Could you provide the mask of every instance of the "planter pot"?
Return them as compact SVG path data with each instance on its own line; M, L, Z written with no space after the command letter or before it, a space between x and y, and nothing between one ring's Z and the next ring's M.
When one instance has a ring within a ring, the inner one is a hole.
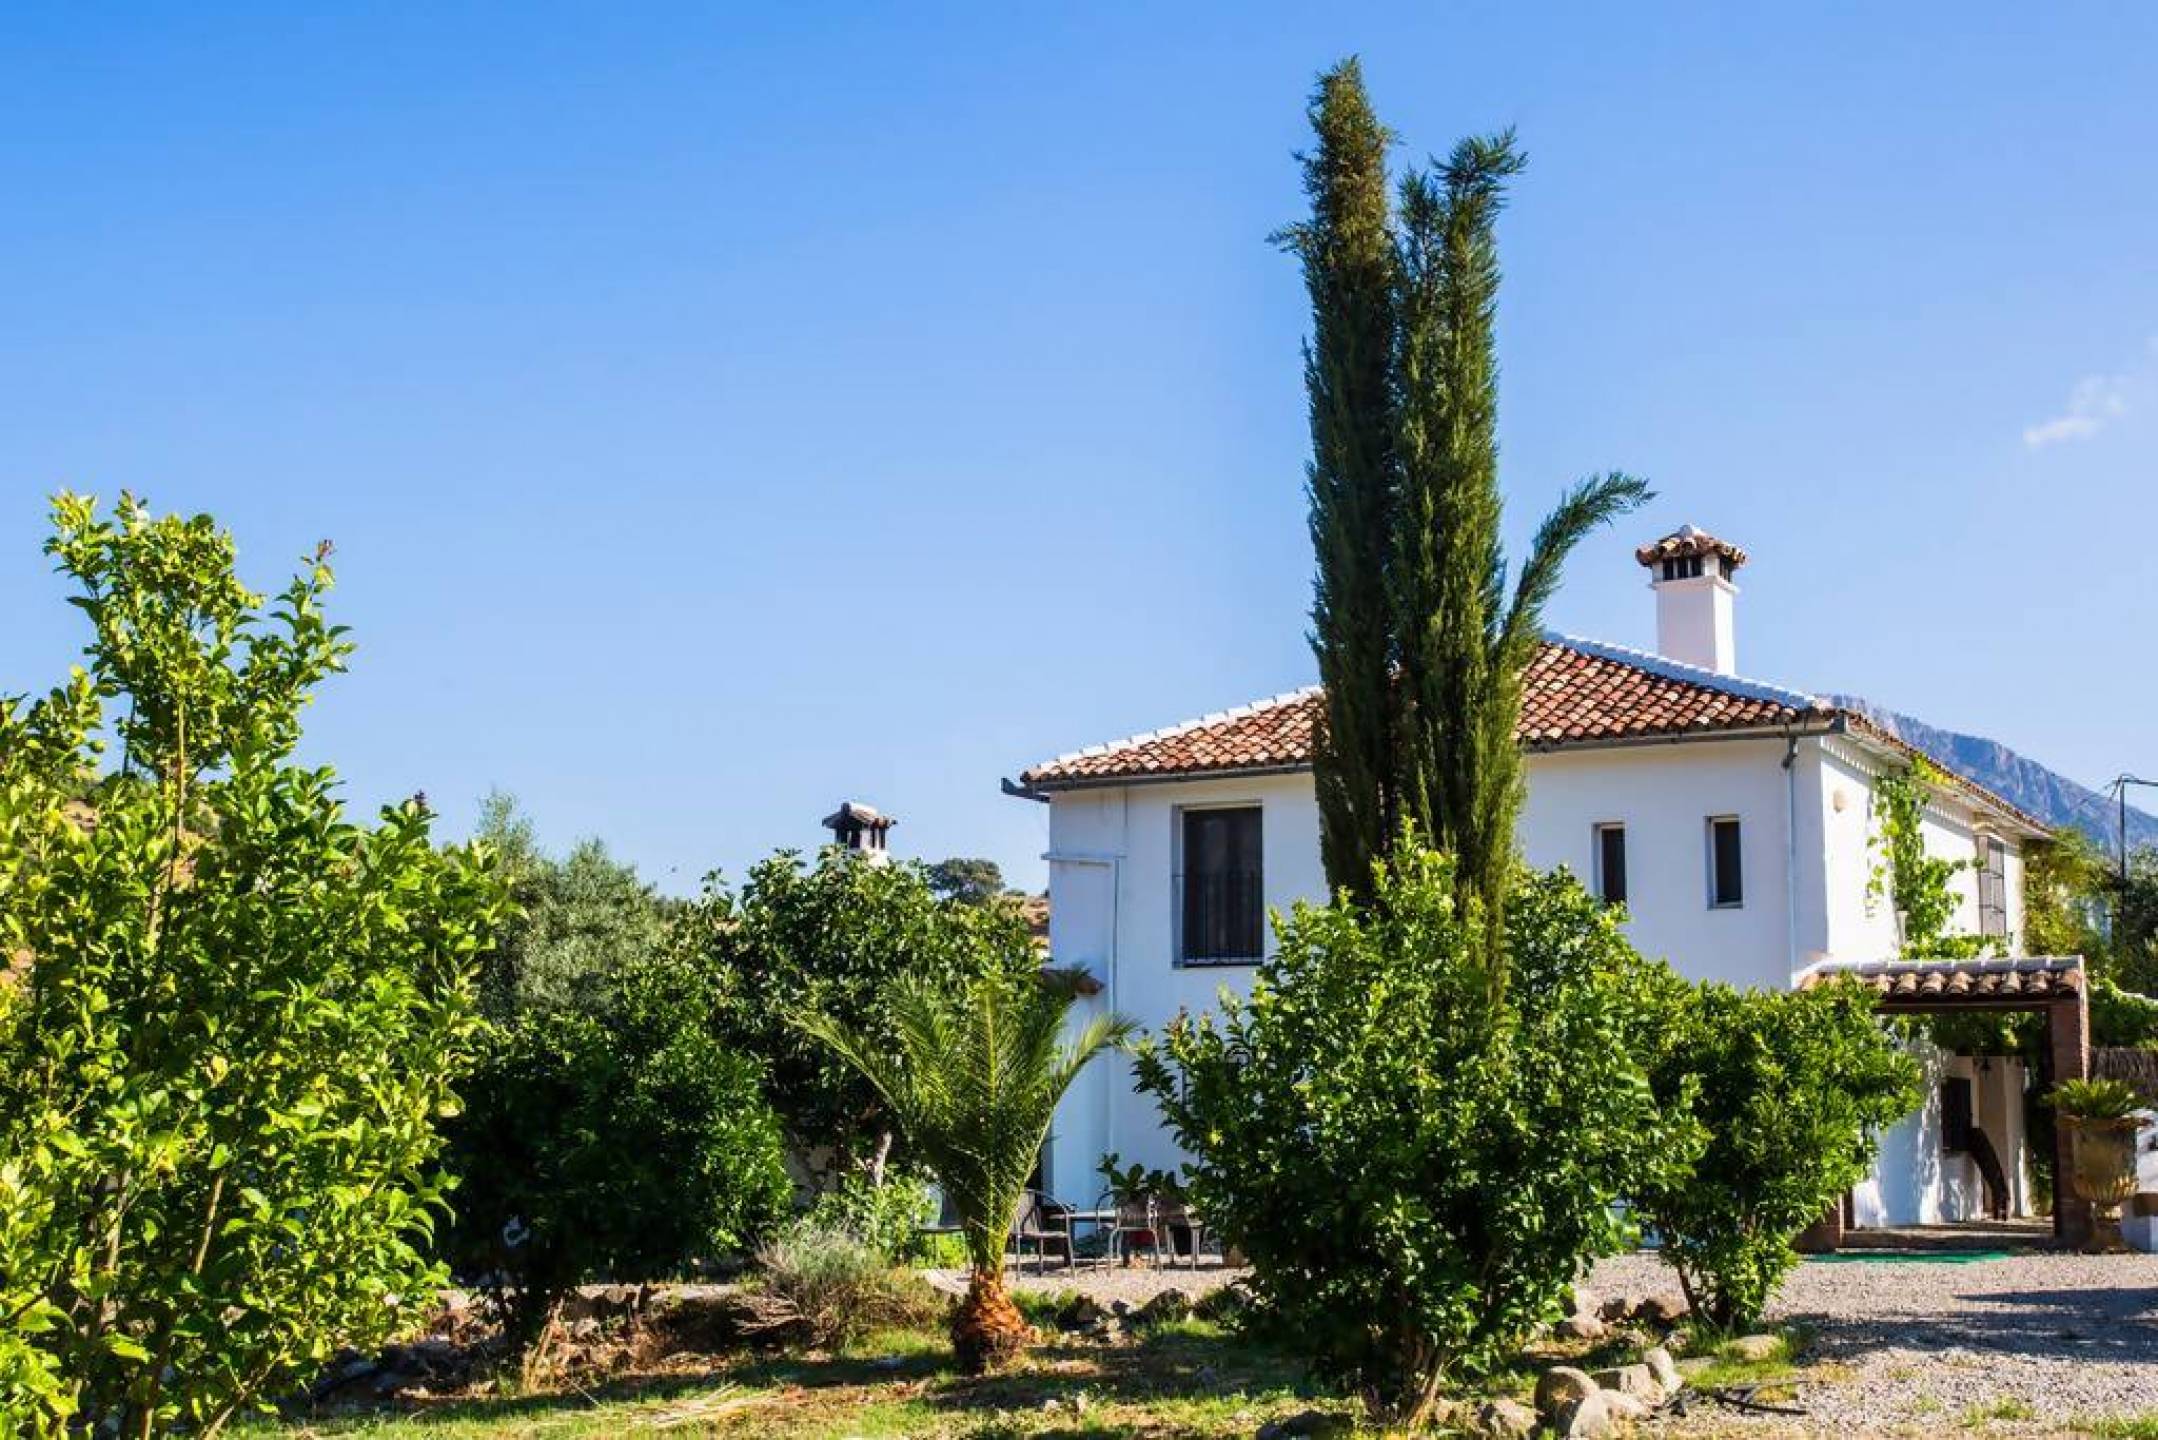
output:
M2136 1118L2096 1119L2063 1116L2060 1122L2067 1130L2072 1185L2077 1196L2093 1205L2093 1225L2085 1253L2122 1253L2128 1249L2120 1230L2120 1207L2136 1193L2135 1144L2140 1122Z

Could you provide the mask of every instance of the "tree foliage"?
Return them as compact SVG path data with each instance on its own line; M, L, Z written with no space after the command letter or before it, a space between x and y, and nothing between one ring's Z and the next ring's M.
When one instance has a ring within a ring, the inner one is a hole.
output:
M1792 1241L1869 1171L1880 1131L1914 1109L1921 1100L1919 1069L1874 1015L1874 995L1855 983L1784 992L1752 991L1715 982L1664 985L1651 1079L1660 1102L1676 1113L1690 1113L1707 1137L1706 1148L1690 1171L1666 1173L1631 1197L1646 1224L1657 1231L1697 1313L1724 1330L1753 1325L1797 1257Z
M872 863L851 852L831 846L808 866L792 851L759 862L737 894L716 880L680 925L679 939L708 958L718 991L716 1025L729 1046L758 1060L766 1069L766 1088L790 1143L806 1155L830 1153L843 1173L860 1165L879 1169L894 1135L886 1104L873 1085L795 1023L803 1013L820 1012L888 1047L898 1039L892 1006L897 984L908 977L952 992L977 975L1031 973L1038 961L1023 919L1008 905L973 906L937 899L917 865Z
M0 952L15 962L0 1039L0 1284L11 1322L0 1345L0 1401L15 1429L35 1433L67 1421L102 1433L212 1432L340 1346L379 1342L439 1278L425 1258L441 1199L435 1126L471 1047L471 969L504 905L482 852L435 847L422 801L386 807L370 827L347 818L330 771L293 763L304 704L351 648L320 608L331 582L326 545L272 603L241 585L231 539L207 518L156 517L125 495L107 520L89 498L61 495L49 546L93 629L85 668L39 702L0 702Z
M1325 700L1323 721L1316 729L1314 766L1325 870L1333 886L1367 894L1372 864L1384 855L1396 826L1394 652L1389 570L1399 486L1395 454L1395 337L1399 263L1391 228L1385 132L1371 108L1357 60L1349 59L1322 76L1308 108L1317 147L1302 158L1311 218L1284 230L1279 238L1301 258L1314 326L1304 354L1312 453L1307 469L1310 532L1317 561L1311 637Z
M987 905L995 902L1006 893L1001 870L997 863L985 858L952 857L926 866L924 876L931 890L938 898L964 904Z
M1199 1211L1252 1261L1254 1288L1327 1373L1407 1421L1424 1417L1445 1387L1495 1373L1538 1324L1554 1319L1583 1259L1619 1249L1634 1232L1616 1201L1682 1169L1699 1142L1690 1120L1665 1118L1634 1055L1654 1016L1652 966L1631 951L1612 916L1563 874L1525 876L1510 890L1507 938L1518 985L1494 1005L1486 983L1483 919L1460 900L1452 859L1405 843L1375 871L1374 902L1302 906L1277 923L1278 954L1261 966L1247 1002L1225 997L1221 1017L1180 1017L1138 1058L1139 1089L1155 1098L1190 1159L1185 1176Z
M760 1092L757 1066L719 1041L712 1026L713 980L694 959L663 953L632 961L608 975L591 1011L536 1007L494 1029L451 1133L452 1155L462 1179L447 1249L463 1274L507 1276L518 1332L529 1339L559 1295L570 1286L604 1276L642 1279L678 1270L692 1259L742 1253L787 1213L791 1196L777 1120Z
M1524 163L1511 134L1463 139L1443 165L1404 178L1398 209L1389 201L1384 132L1372 110L1353 59L1323 74L1309 110L1318 145L1303 161L1312 218L1282 233L1302 261L1314 319L1305 361L1314 453L1307 476L1316 567L1312 641L1327 702L1314 753L1328 883L1368 896L1372 863L1385 853L1404 819L1458 860L1454 883L1482 906L1490 980L1500 985L1502 893L1515 865L1513 833L1525 783L1515 734L1525 673L1541 637L1541 619L1567 555L1592 530L1650 498L1641 481L1613 473L1578 483L1545 520L1512 583L1500 536L1494 319L1500 275L1495 234L1506 182Z
M957 993L924 977L908 975L894 984L889 1006L890 1033L853 1024L815 1007L800 1016L799 1027L877 1090L924 1166L935 1176L960 1224L972 1271L967 1298L953 1315L953 1339L962 1368L975 1372L1009 1357L1022 1344L1027 1329L1005 1291L1002 1255L1016 1208L1046 1136L1057 1105L1077 1074L1095 1055L1128 1039L1132 1026L1118 1015L1093 1015L1066 1042L1060 1040L1073 999L1029 975L991 970L968 979Z
M613 860L600 840L585 839L559 860L543 851L512 797L497 791L484 800L478 834L496 853L516 905L482 966L480 996L483 1013L501 1023L531 1008L590 1010L605 1001L616 975L664 947L670 914L676 907L639 879L633 867Z

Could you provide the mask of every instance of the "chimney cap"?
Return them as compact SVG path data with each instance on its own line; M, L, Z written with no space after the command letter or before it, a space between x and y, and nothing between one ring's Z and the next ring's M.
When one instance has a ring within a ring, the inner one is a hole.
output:
M1734 570L1745 564L1748 557L1742 548L1713 536L1690 523L1659 539L1636 550L1636 559L1643 566L1652 568L1665 561L1695 557L1721 556L1730 570Z
M857 830L881 833L897 823L896 818L885 815L873 807L857 802L848 801L841 804L836 812L821 822L824 827L836 831Z

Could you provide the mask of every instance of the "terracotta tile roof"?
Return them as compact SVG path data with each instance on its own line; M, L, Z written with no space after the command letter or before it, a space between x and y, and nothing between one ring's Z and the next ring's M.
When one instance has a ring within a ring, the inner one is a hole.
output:
M1856 979L1878 993L1886 1005L1922 1007L1962 1004L1981 1006L2036 1002L2072 996L2085 986L2083 961L2076 957L2029 957L2025 958L1975 960L1901 961L1855 964L1828 962L1812 967L1799 978L1799 988L1810 988L1844 978Z
M1748 557L1742 548L1713 536L1691 525L1686 525L1679 530L1635 550L1637 559L1644 567L1653 566L1664 560L1714 555L1722 555L1734 569L1744 565Z
M1840 729L1907 759L1923 753L1863 715L1812 695L1682 664L1649 653L1575 637L1548 634L1527 672L1518 738L1529 751L1552 751L1586 745L1673 740L1749 730ZM1321 694L1316 685L1162 729L1058 756L1022 772L1026 786L1046 790L1088 785L1308 768ZM1999 796L1935 761L1947 785L2042 837L2050 827Z
M1788 725L1810 719L1824 720L1836 713L1815 697L1689 667L1647 654L1569 637L1548 637L1526 675L1519 739L1530 750L1547 750L1588 743L1659 738ZM1311 761L1313 724L1322 700L1317 686L1059 757L1024 771L1023 782L1038 787L1308 767Z

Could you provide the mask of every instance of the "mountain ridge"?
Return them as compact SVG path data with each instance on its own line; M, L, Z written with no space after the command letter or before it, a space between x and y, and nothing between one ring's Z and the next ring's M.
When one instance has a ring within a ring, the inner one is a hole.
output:
M2110 795L2087 787L1990 738L1948 729L1852 695L1832 695L1829 703L1861 713L1950 771L2003 797L2051 827L2080 829L2108 855L2118 852L2118 812ZM2129 848L2158 845L2158 818L2132 807L2127 811Z

